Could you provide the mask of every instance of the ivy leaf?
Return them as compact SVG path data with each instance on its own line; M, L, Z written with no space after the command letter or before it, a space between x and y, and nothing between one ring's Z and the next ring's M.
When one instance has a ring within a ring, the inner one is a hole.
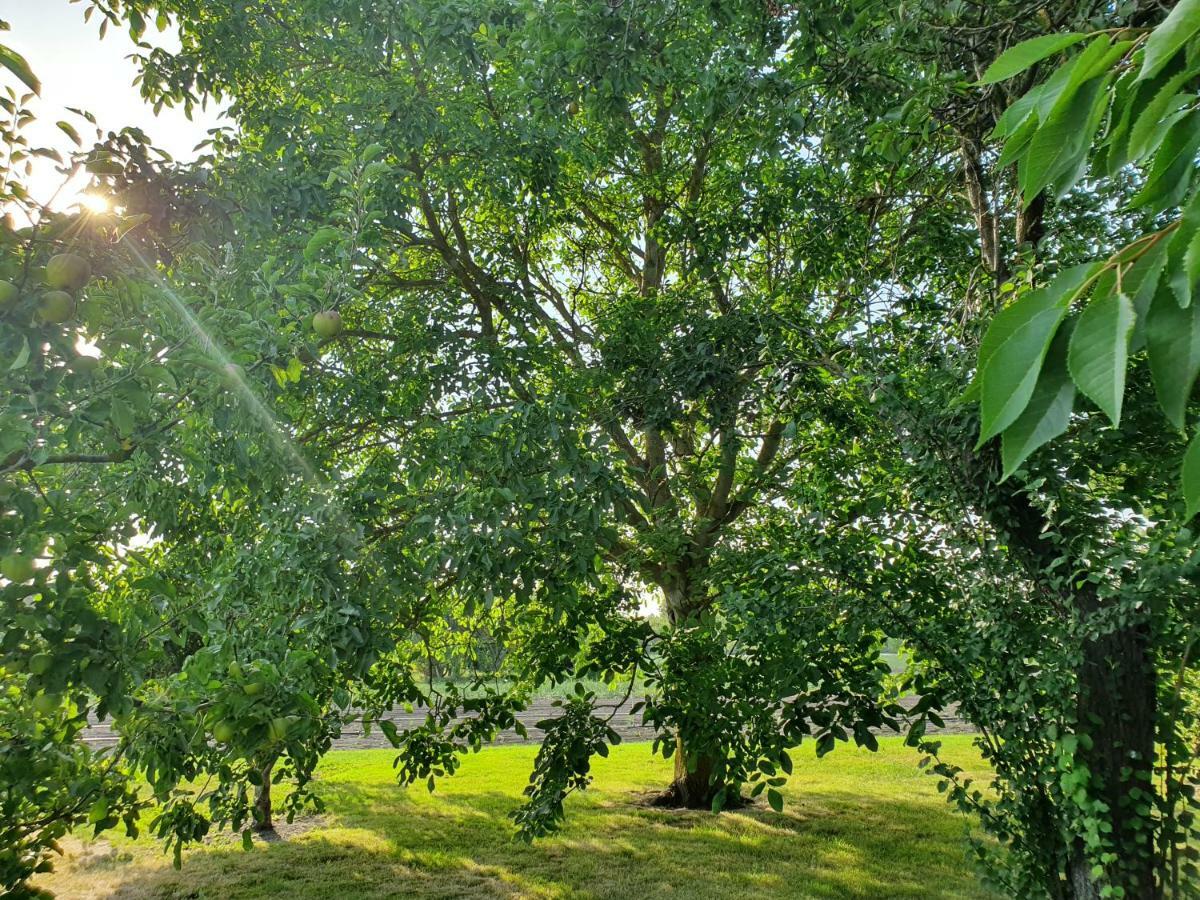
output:
M1200 509L1200 431L1198 431L1189 444L1184 456L1181 471L1181 483L1186 505L1186 518L1191 519Z
M1157 293L1147 315L1146 326L1146 337L1150 370L1159 402L1168 419L1180 430L1184 430L1186 405L1196 379L1200 372L1200 304L1193 304L1185 310L1179 306L1165 286Z
M1095 269L1095 264L1087 264L1064 271L1045 287L1028 293L996 315L984 336L979 351L979 372L981 407L981 431L977 448L1012 424L1025 409L1033 393L1044 357L1059 325L1069 309L1071 302Z
M1136 318L1131 301L1122 291L1106 291L1095 298L1084 310L1071 338L1068 356L1070 374L1081 391L1095 402L1108 416L1114 426L1119 425L1124 389L1129 346Z
M1007 479L1033 451L1063 433L1068 427L1076 392L1067 368L1067 351L1072 329L1069 321L1059 330L1047 355L1029 404L1016 421L1002 433L1003 480Z
M1200 30L1200 0L1180 0L1167 17L1150 35L1146 42L1142 68L1138 76L1138 80L1144 80L1157 74L1186 42Z
M978 83L982 85L991 84L1011 78L1042 60L1071 46L1085 39L1088 35L1084 33L1073 32L1061 34L1044 35L1023 41L1006 50L992 62Z
M0 64L12 72L36 94L40 94L41 85L38 79L23 56L5 45L0 44Z

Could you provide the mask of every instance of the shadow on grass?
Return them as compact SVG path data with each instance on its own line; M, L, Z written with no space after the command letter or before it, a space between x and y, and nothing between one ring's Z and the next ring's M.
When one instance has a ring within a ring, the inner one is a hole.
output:
M511 793L450 791L429 797L422 791L404 791L390 784L335 783L322 786L329 810L329 825L247 853L228 845L188 855L182 871L136 867L121 875L110 896L131 898L286 897L290 900L393 897L590 897L626 900L665 893L697 900L701 898L988 898L964 857L963 821L936 800L910 800L826 791L805 796L801 785L782 814L757 807L724 814L649 809L638 804L637 792L593 792L573 799L568 824L560 834L530 846L515 841L507 814L518 802Z

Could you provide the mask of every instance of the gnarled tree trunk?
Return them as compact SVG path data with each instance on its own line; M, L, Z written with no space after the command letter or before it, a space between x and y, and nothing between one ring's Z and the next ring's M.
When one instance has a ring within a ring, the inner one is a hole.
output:
M255 795L255 815L254 830L259 831L274 831L272 812L271 787L271 775L277 757L271 757L260 770L261 784L256 786Z

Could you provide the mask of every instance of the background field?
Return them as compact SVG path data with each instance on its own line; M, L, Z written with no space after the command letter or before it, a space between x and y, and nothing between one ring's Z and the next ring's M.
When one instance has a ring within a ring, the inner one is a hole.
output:
M431 796L423 787L405 790L395 785L389 750L334 752L321 764L320 789L330 808L324 816L285 828L279 841L258 844L247 854L226 835L188 853L180 872L151 840L108 839L89 844L71 843L56 873L39 882L65 898L287 898L291 900L402 897L688 898L990 898L965 855L966 820L948 806L932 778L916 769L916 754L890 737L875 754L844 747L822 760L801 749L781 815L764 806L718 815L650 809L643 805L646 794L667 783L670 763L651 756L649 744L623 744L596 766L596 788L570 800L568 825L561 834L528 847L514 842L506 813L518 803L536 748L529 746L491 748L467 759L459 774L442 782ZM985 770L968 736L950 736L944 741L949 758L968 769Z

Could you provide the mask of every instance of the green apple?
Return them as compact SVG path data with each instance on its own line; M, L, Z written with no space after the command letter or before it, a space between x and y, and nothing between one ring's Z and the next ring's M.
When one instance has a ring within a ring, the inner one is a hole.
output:
M80 355L71 360L69 367L72 372L83 375L89 375L94 373L99 369L101 362L99 358L86 355Z
M0 309L8 308L15 304L19 298L19 291L17 287L10 282L6 281L0 280Z
M38 312L42 321L52 324L60 324L65 322L73 316L75 311L75 302L69 293L61 290L52 290L43 294L39 301Z
M224 720L217 723L213 728L213 737L219 742L228 744L231 743L236 735L236 728L234 723L228 720Z
M244 673L242 667L238 661L234 660L228 663L227 672L230 677L240 681L243 677Z
M264 689L264 684L260 681L251 681L246 683L242 686L243 690L246 695L251 697L260 695Z
M277 742L282 741L286 738L289 727L288 721L282 717L276 717L271 720L268 729L268 733L271 740Z
M51 693L43 693L35 697L32 702L33 709L40 715L49 715L57 711L61 705L61 699L60 695Z
M28 670L32 675L41 675L49 671L53 664L53 657L49 654L44 652L35 654L29 659Z
M21 554L13 553L4 556L0 561L0 574L12 582L17 583L24 583L33 578L35 569L33 559Z
M340 314L333 310L320 311L312 317L312 325L314 332L323 339L329 339L341 332L343 326Z
M91 276L91 267L87 260L73 253L62 253L54 256L48 261L45 270L45 283L53 289L67 291L77 291L87 284Z

